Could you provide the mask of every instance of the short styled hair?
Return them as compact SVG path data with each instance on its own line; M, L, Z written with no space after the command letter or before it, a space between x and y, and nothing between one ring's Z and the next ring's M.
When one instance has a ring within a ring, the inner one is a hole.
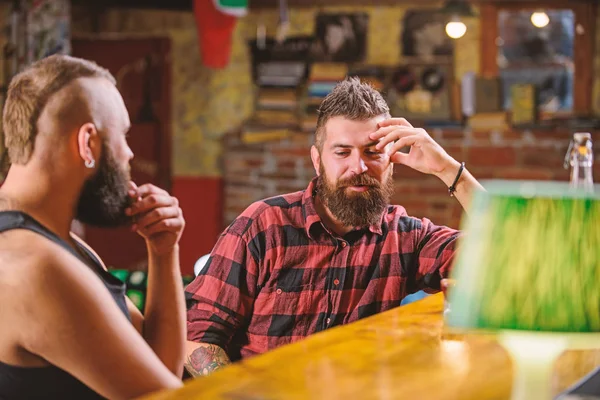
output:
M375 89L369 84L365 82L361 82L359 78L355 77L349 77L338 83L322 102L319 109L315 137L315 145L319 151L322 151L323 144L325 140L325 126L328 120L337 116L341 116L351 120L364 121L382 115L390 116L390 109L380 92Z
M26 164L30 159L34 148L34 144L38 131L37 125L39 117L52 96L73 81L79 78L104 78L116 85L115 79L108 70L91 61L64 55L52 55L32 64L13 78L10 83L3 112L3 127L5 147L12 163L19 164Z

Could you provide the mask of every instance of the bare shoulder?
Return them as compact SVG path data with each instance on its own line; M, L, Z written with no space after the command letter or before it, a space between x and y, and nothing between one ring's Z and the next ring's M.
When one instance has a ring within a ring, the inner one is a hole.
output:
M0 288L7 290L6 295L14 296L15 301L31 296L37 298L41 287L46 288L59 280L55 278L78 274L82 279L90 277L87 275L94 275L92 271L85 267L80 260L60 245L37 233L28 230L16 229L0 233ZM15 293L11 293L13 288ZM10 303L10 299L5 299Z
M26 279L30 278L32 273L39 272L40 266L57 256L61 248L56 244L39 234L28 230L20 229L14 229L0 234L0 266L1 276L5 277L14 275Z
M37 286L36 267L43 263L46 245L44 238L34 232L22 230L10 230L0 234L0 305L0 319L2 323L2 329L0 333L0 359L15 365L27 365L38 366L45 365L44 361L24 351L20 345L20 332L24 331L23 321L35 307L35 291Z
M37 339L52 325L47 323L44 329L38 329L34 331L27 325L32 321L40 321L39 315L50 315L50 308L46 293L50 290L58 292L57 284L70 275L68 268L76 268L79 261L68 252L43 236L31 231L20 229L16 229L0 233L0 305L0 320L4 322L2 331L0 335L0 359L11 362L17 365L30 365L35 366L46 365L43 361L24 350L21 344L23 332L27 331Z
M52 348L52 343L45 343L45 337L52 337L50 330L54 332L59 325L62 329L72 325L71 320L74 314L82 324L90 323L91 315L87 311L94 309L93 315L98 318L98 312L102 312L113 302L98 276L78 258L65 248L41 235L25 230L13 230L0 235L0 276L3 271L7 277L4 282L0 279L0 287L9 286L13 288L6 295L0 294L1 299L14 306L8 316L15 322L15 326L26 327L21 329L17 341L31 353L38 354L46 348Z

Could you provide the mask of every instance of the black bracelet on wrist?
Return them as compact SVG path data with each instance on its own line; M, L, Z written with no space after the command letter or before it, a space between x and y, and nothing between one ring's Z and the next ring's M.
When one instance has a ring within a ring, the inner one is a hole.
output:
M454 197L454 193L456 190L456 186L465 167L465 162L462 162L459 169L455 179L452 185L448 188L450 196Z

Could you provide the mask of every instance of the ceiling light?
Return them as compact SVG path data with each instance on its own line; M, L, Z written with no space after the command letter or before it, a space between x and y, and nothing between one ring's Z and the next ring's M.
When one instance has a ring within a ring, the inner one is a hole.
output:
M445 30L448 36L454 39L461 38L466 33L467 29L466 25L457 17L452 19L452 20L446 24Z
M542 28L548 25L550 21L548 16L545 12L541 11L538 11L531 14L531 21L533 25L539 28Z
M457 39L465 35L467 28L463 21L461 21L461 17L475 17L476 15L468 2L461 0L449 0L444 3L444 6L438 11L451 17L445 28L447 35L453 39Z

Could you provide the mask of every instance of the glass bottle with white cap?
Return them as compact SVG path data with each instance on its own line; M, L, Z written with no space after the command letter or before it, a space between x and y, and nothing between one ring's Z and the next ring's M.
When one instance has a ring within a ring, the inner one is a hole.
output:
M564 166L567 170L571 166L571 176L570 178L571 186L575 188L581 188L585 190L593 191L593 179L592 175L593 159L593 153L591 135L590 133L582 133L574 133L573 138L570 144L565 157Z

